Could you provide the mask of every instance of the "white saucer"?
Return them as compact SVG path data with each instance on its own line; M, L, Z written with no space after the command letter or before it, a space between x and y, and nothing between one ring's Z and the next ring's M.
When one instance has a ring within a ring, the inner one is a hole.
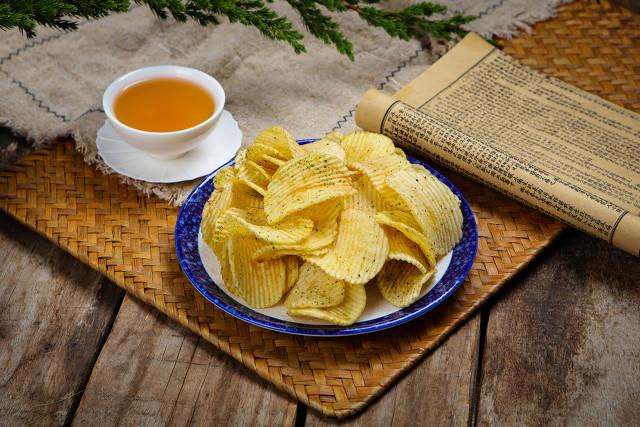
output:
M97 133L97 144L98 152L106 164L117 172L125 176L140 180L157 183L171 183L190 180L209 174L233 158L237 152L242 142L242 133L237 123L229 112L224 110L216 126L209 133L205 142L177 159L167 160L156 159L143 152L132 147L124 142L116 133L107 121Z

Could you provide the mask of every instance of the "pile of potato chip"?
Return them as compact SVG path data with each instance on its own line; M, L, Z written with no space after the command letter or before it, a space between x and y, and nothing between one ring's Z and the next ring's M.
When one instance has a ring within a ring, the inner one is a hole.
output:
M229 290L255 308L272 307L283 300L289 315L316 318L340 325L354 324L366 307L366 286L377 286L385 299L399 307L405 307L417 300L423 287L434 274L437 259L451 250L462 237L462 217L459 200L449 189L423 167L408 162L403 152L386 136L357 130L346 135L331 133L316 142L300 145L281 127L272 127L261 132L247 149L239 152L234 165L220 170L214 180L214 191L204 208L201 229L203 239L212 248L220 263L223 280Z

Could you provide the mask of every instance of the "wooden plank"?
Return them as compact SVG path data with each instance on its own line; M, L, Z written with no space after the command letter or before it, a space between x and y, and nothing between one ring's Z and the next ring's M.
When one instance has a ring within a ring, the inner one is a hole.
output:
M612 248L602 241L572 231L556 246L542 256L517 284L510 285L490 312L486 336L479 407L479 424L484 425L636 425L640 423L640 296L640 262L635 258Z
M407 375L383 395L380 399L358 416L340 422L322 417L313 411L308 413L306 426L326 426L339 424L349 426L399 426L422 425L450 425L463 426L468 424L476 361L480 328L480 314L478 313L458 330Z
M0 252L3 258L0 267L0 425L62 425L75 408L104 339L110 328L123 295L121 290L97 273L3 213L0 213Z
M104 425L246 425L293 426L296 410L296 403L202 339L167 318L155 309L127 295L111 333L97 361L74 420L75 426L90 425L97 419Z

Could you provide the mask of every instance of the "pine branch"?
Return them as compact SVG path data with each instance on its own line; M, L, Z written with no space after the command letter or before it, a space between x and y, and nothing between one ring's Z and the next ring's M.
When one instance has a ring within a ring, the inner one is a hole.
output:
M354 60L353 53L353 46L351 42L347 40L340 30L339 26L335 21L323 14L314 2L294 0L287 0L292 7L297 10L303 20L305 26L313 35L327 44L334 44L339 52L346 55L352 60Z
M334 45L338 51L353 60L353 45L344 35L338 23L324 12L341 13L354 13L370 25L381 28L391 36L406 40L422 36L427 33L437 38L448 40L454 35L461 36L467 33L462 26L474 17L457 14L430 20L433 15L444 14L448 9L444 6L426 2L391 11L376 7L380 0L286 0L299 15L310 33L325 43ZM267 6L263 0L132 0L137 4L144 4L160 19L172 18L181 23L191 19L204 26L218 24L220 17L226 16L230 22L257 28L262 35L270 39L287 42L297 53L305 52L306 48L301 42L304 37L287 17L281 16ZM78 29L75 18L99 18L113 12L124 12L129 10L130 0L0 0L0 29L17 28L29 37L35 36L37 25L44 25L67 31Z
M32 1L16 0L2 0L0 4L0 29L17 28L28 37L33 37L37 34L35 30L38 25L43 25L65 31L71 31L77 29L77 23L67 18L100 18L112 12L123 12L129 9L129 0L37 0Z
M461 27L474 19L474 17L457 14L447 18L433 20L425 19L435 14L444 14L447 10L446 6L423 2L395 11L386 11L370 6L360 7L356 4L346 6L358 13L368 24L384 29L390 36L399 38L403 40L409 40L414 37L419 37L427 33L439 39L450 40L452 35L463 36L468 32Z

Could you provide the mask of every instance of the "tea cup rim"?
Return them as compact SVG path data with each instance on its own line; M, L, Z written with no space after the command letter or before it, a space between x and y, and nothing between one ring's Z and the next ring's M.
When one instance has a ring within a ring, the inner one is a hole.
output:
M218 119L223 111L226 97L222 85L212 76L202 71L189 67L174 65L154 65L133 70L119 76L108 85L103 94L102 101L104 113L110 121L124 128L128 131L147 136L178 136L194 132L201 128L205 128ZM117 118L113 109L116 98L125 88L135 83L156 78L168 78L182 78L205 88L214 100L215 106L214 112L205 120L191 127L175 131L163 132L146 131L126 125ZM149 76L145 74L156 71L157 75ZM201 79L194 79L193 75L199 76Z

